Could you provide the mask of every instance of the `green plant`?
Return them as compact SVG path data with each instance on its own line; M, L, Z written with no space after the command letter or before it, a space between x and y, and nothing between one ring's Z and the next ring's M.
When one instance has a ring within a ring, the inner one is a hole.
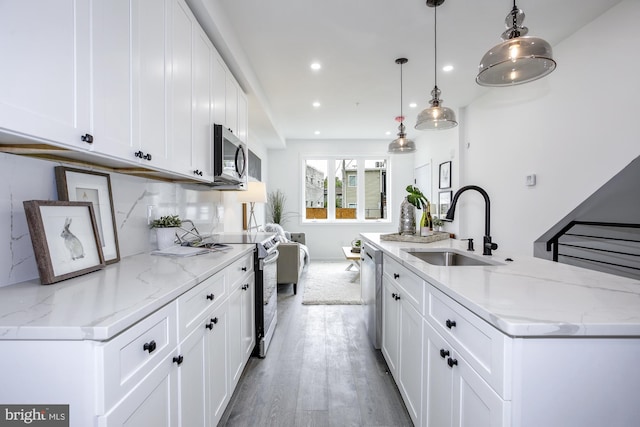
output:
M435 227L439 227L444 225L444 221L438 218L439 217L434 217L432 221L433 226Z
M411 204L417 208L422 210L422 216L420 222L420 227L432 227L430 209L430 203L428 199L424 195L418 187L412 185L408 185L405 190L409 193L407 196L407 201Z
M270 218L272 223L279 224L284 221L285 214L284 209L286 198L285 194L279 189L268 194L268 205Z
M181 227L182 222L178 215L170 215L166 216L162 216L158 219L153 220L150 225L150 228L160 228Z

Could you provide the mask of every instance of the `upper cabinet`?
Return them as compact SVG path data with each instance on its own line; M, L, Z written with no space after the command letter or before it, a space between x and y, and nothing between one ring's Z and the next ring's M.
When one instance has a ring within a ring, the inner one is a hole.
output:
M90 40L89 36L90 18L90 0L64 0L53 2L46 0L0 1L0 51L3 59L2 76L0 80L0 129L8 134L36 138L40 141L66 147L82 149L91 146L82 140L82 135L90 133Z
M246 97L184 0L66 0L52 5L46 0L31 0L27 2L0 2L0 48L7 64L0 80L0 144L43 143L71 150L66 157L79 158L87 162L114 167L135 165L170 176L206 182L213 181L212 131L214 122L224 124L245 142L248 128Z

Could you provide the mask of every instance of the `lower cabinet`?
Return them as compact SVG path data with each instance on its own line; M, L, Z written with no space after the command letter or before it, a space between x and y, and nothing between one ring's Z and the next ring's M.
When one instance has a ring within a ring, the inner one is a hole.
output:
M390 370L397 384L414 424L419 424L421 417L422 375L422 317L409 301L404 299L405 293L403 289L395 285L393 281L385 276L383 280L383 321L382 350Z
M509 402L503 401L495 392L470 366L454 349L452 345L439 335L425 319L424 324L424 365L423 378L424 390L422 406L423 416L423 425L430 427L455 426L480 427L500 427L508 425L508 416Z
M255 344L255 323L254 318L255 314L254 307L255 296L254 275L252 274L241 278L235 285L229 298L230 327L229 332L229 379L233 389L239 380L247 361L251 354Z

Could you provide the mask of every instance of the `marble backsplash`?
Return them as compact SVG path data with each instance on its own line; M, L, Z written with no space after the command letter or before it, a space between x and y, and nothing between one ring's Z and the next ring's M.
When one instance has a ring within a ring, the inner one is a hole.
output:
M222 192L208 189L204 187L171 183L115 173L110 173L116 224L121 258L155 249L155 234L149 230L147 223L148 213L155 217L173 214L193 220L200 233L211 233L224 231L224 208ZM0 153L0 178L5 184L0 187L0 287L39 277L23 206L23 200L57 200L57 196L54 167L65 164L55 162Z

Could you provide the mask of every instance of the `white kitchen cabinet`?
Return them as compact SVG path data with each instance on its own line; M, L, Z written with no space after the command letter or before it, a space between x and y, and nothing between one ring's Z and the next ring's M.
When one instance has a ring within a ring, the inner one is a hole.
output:
M237 82L231 73L228 70L225 77L225 121L226 127L232 131L238 137L238 92L239 90Z
M223 60L217 51L214 51L213 55L214 55L212 67L213 67L212 73L213 83L213 120L214 124L219 124L226 127L225 104L226 106L226 66Z
M414 279L407 273L403 272L401 277L395 276L386 269L383 278L383 322L382 351L393 376L404 400L408 411L414 423L419 424L421 419L422 375L422 341L423 337L422 326L423 320L421 315L410 301L410 293L400 286L397 280Z
M213 327L208 330L207 346L206 351L208 368L206 372L207 384L207 393L208 399L207 404L209 408L208 415L208 419L211 426L217 425L225 410L233 391L229 377L228 369L229 323L228 319L229 315L229 306L225 301L225 304L213 313L208 320L213 323Z
M434 328L425 319L424 324L424 364L425 368L423 373L424 395L422 404L423 416L423 425L430 427L450 426L461 427L501 427L509 425L509 416L510 402L503 400L477 373L456 350L453 346L438 334Z
M15 142L15 135L58 146L83 150L89 149L91 144L82 140L82 136L91 133L90 124L91 99L90 86L90 0L64 0L53 2L46 0L0 1L0 49L3 59L3 76L0 80L0 131L4 132L3 141Z
M213 149L212 138L214 119L214 98L213 79L215 55L213 46L201 27L194 25L193 40L193 117L191 159L191 166L190 171L197 177L207 181L213 181Z
M248 103L246 94L242 90L241 88L238 88L237 113L238 116L237 135L240 140L248 144Z
M229 378L234 389L239 380L246 362L250 356L255 344L254 302L255 294L254 277L252 273L239 280L231 293L229 300Z

